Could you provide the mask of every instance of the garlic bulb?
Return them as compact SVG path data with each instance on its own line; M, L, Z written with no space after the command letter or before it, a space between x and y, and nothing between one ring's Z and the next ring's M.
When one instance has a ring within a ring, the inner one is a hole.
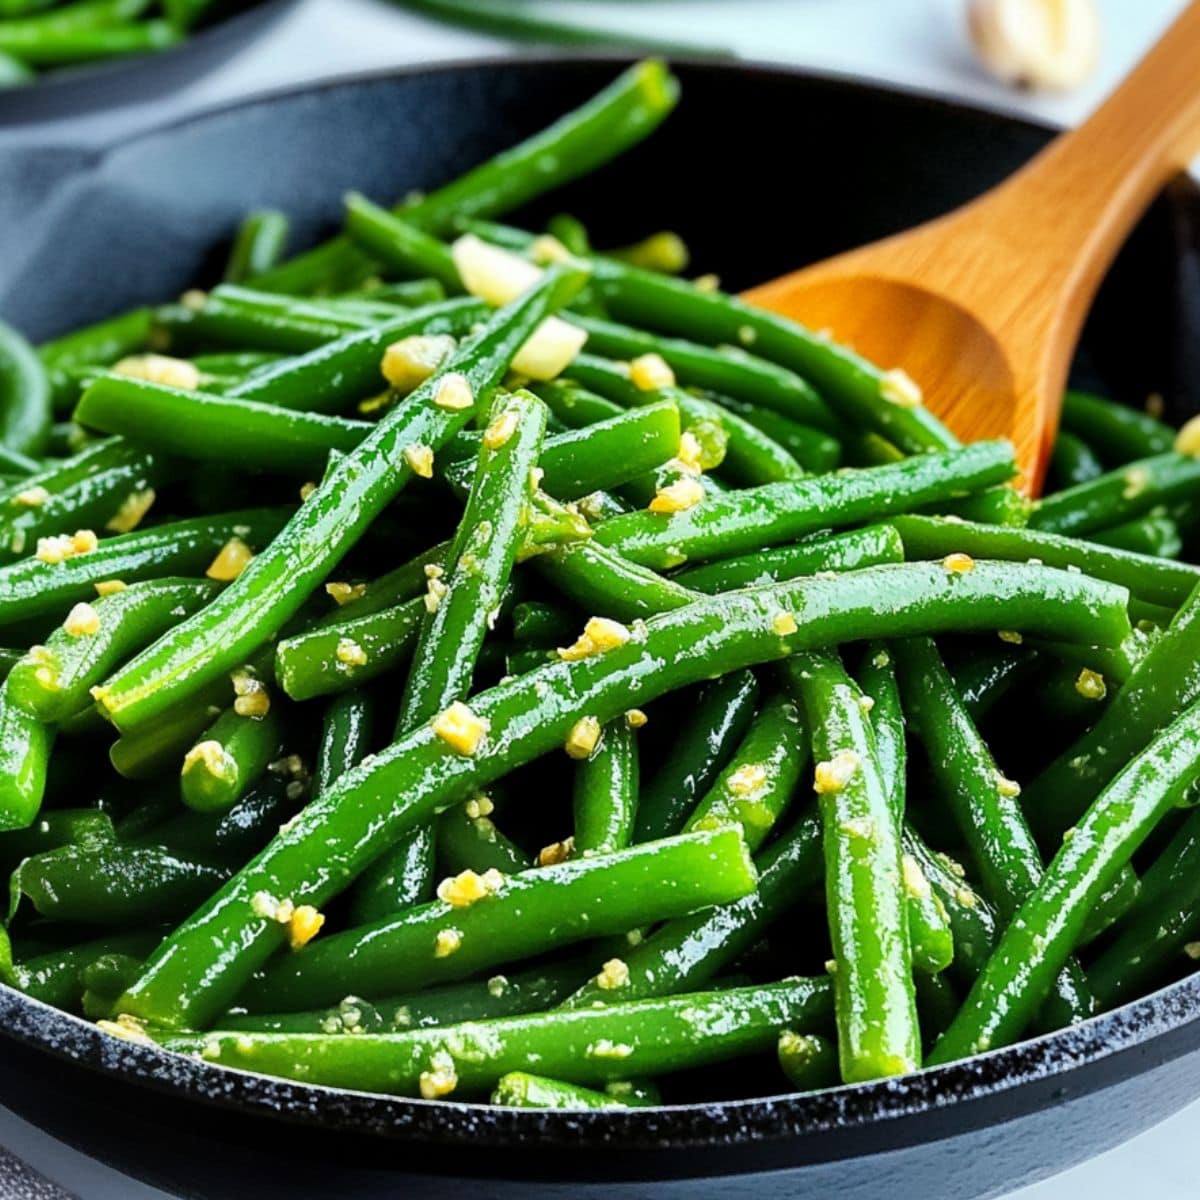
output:
M968 14L970 36L978 56L989 71L1004 81L1026 87L1065 91L1081 83L1091 72L1099 58L1100 22L1093 0L970 0Z

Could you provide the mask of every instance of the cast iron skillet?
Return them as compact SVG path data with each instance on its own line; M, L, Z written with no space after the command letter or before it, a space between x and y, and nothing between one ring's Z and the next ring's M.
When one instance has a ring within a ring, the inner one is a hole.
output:
M47 71L26 85L0 91L0 126L87 112L135 101L144 102L181 89L234 55L282 14L293 0L230 0L212 21L195 30L186 40L170 49Z
M0 1027L6 1031L0 1101L67 1142L181 1194L219 1196L528 1195L651 1194L733 1194L951 1199L995 1195L1113 1145L1200 1095L1200 976L1071 1030L905 1079L805 1096L738 1100L626 1113L537 1113L384 1098L235 1074L109 1039L87 1024L0 988ZM300 238L310 239L337 221L341 192L355 186L381 199L438 182L516 140L591 93L616 70L613 60L470 64L359 78L241 104L117 146L56 186L0 261L0 314L40 339L129 305L173 295L211 274L240 215L254 205L278 205L297 215ZM653 141L601 174L538 206L533 221L563 207L589 218L600 244L618 243L655 227L679 228L694 248L697 271L717 270L732 289L934 215L1004 176L1046 140L1046 130L968 108L830 78L724 65L684 64L684 103ZM1089 327L1079 370L1130 402L1161 391L1175 419L1196 411L1200 381L1200 196L1183 181L1156 205L1111 274ZM747 1097L777 1086L774 1078L741 1082Z

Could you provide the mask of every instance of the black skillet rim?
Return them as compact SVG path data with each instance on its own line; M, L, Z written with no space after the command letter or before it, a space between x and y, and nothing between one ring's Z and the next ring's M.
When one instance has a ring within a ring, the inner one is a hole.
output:
M1200 1035L1200 973L1078 1025L965 1060L898 1078L833 1088L823 1092L624 1111L578 1112L508 1109L478 1104L410 1099L300 1083L223 1068L147 1045L114 1038L90 1023L0 984L0 1033L86 1069L223 1110L368 1137L397 1138L430 1145L511 1146L516 1140L528 1148L613 1148L666 1151L802 1141L792 1160L814 1162L893 1149L909 1142L907 1119L938 1111L940 1139L1053 1106L1076 1091L1104 1088L1198 1048ZM255 106L394 79L496 67L529 71L568 60L585 67L627 65L631 55L535 53L501 57L487 56L348 74L229 102L122 139L99 152L90 167L140 140ZM672 64L718 73L752 74L761 78L811 80L882 99L899 96L909 103L945 112L964 112L997 125L1045 134L1054 130L1038 122L904 87L867 82L847 74L672 55ZM854 1134L852 1142L827 1135Z

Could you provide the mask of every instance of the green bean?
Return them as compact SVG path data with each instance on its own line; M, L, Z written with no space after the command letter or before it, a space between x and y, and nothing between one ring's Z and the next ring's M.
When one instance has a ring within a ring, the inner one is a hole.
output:
M985 488L970 495L941 501L925 510L936 515L956 517L963 520L993 526L1024 527L1029 521L1033 505L1025 495L1006 485Z
M547 405L553 417L571 429L582 428L597 422L622 415L626 410L619 405L569 380L558 379L549 381L538 381L531 386Z
M227 281L237 283L264 273L277 265L283 256L290 229L290 221L286 214L277 210L265 209L252 212L243 220L235 237L225 269L224 277Z
M872 642L866 647L863 662L857 673L857 682L865 701L870 700L870 722L875 739L877 757L895 818L902 831L901 870L904 902L914 970L921 974L935 975L946 969L954 959L954 940L949 918L942 899L924 872L921 859L909 853L906 841L909 832L904 824L907 801L907 761L906 724L900 701L899 687L890 653L882 642Z
M778 1039L777 1054L781 1069L795 1089L800 1092L813 1091L836 1085L839 1080L838 1052L836 1046L829 1040L818 1035L799 1034L792 1030L785 1030Z
M1011 447L1004 443L981 442L960 450L922 455L890 466L845 471L829 476L764 486L707 498L692 508L671 515L643 512L613 518L596 527L597 542L611 546L636 563L660 569L676 566L692 558L707 558L746 552L787 541L818 530L883 518L957 491L983 486L1012 474Z
M1068 390L1064 397L1062 415L1063 426L1093 449L1108 463L1117 465L1173 450L1176 432L1149 414L1092 394L1076 390Z
M1030 517L1030 528L1077 537L1127 521L1160 505L1194 498L1200 488L1200 459L1172 452L1168 452L1127 464L1100 477L1043 498Z
M376 719L376 701L368 691L354 690L335 696L325 708L313 775L313 797L319 796L328 790L340 776L356 766L370 752Z
M554 548L532 560L533 567L567 597L582 607L622 620L635 620L682 607L698 598L698 593L629 560L613 549L592 541L582 541L571 545Z
M167 708L237 663L283 625L411 476L421 447L433 454L466 422L470 410L449 410L434 403L438 385L437 376L416 391L405 406L392 412L356 449L338 461L280 534L204 612L188 620L114 674L99 690L98 699L108 717L124 732ZM580 273L553 268L535 288L496 315L458 351L447 367L462 371L474 396L494 387L530 331L583 281Z
M531 392L500 394L492 407L464 515L447 554L442 574L431 577L427 612L423 615L397 721L397 734L430 719L469 691L480 647L495 616L516 559L531 498L531 472L538 459L545 428L546 408Z
M96 585L116 580L129 583L162 576L200 574L208 567L214 556L231 538L240 538L253 549L261 549L285 523L291 510L279 508L263 508L199 517L101 540L97 548L53 563L32 557L0 569L0 626L50 617L61 613L73 603L96 598Z
M688 719L672 742L667 756L650 780L642 786L634 837L635 843L652 840L680 831L697 804L713 785L738 744L749 729L757 704L759 692L757 681L749 671L729 673L709 683L697 697Z
M577 859L488 880L473 873L446 881L438 892L447 897L366 926L321 939L266 968L238 997L247 1009L302 1009L335 1002L344 992L348 976L367 997L465 978L484 970L585 939L623 932L641 920L661 920L741 897L754 889L756 874L739 831L727 828L684 836L595 857Z
M190 361L200 371L202 376L219 377L240 377L260 368L277 362L281 356L277 352L265 351L242 351L208 352L207 354L195 354Z
M901 562L904 558L904 547L899 534L891 525L876 525L830 537L776 547L741 557L721 559L682 571L673 577L673 581L709 595L739 588L789 580L823 571L845 571L878 564Z
M280 686L291 699L301 701L358 687L408 661L413 653L425 608L423 600L415 599L389 609L328 623L281 640L275 649L275 674Z
M331 1008L280 1014L247 1014L236 1008L221 1018L221 1028L276 1032L317 1033L361 1032L385 1032L436 1027L544 1011L555 1007L576 986L586 969L576 956L505 975L494 975L486 980L471 980L373 1001L350 995Z
M1163 561L1156 558L1036 530L1004 528L914 515L899 515L892 520L903 541L908 559L940 558L953 553L964 553L973 557L1017 561L1038 560L1052 566L1076 568L1092 576L1122 585L1144 601L1177 609L1200 581L1200 567Z
M804 890L820 880L822 869L820 819L811 807L760 854L755 862L760 875L756 891L736 901L667 922L646 936L634 939L622 954L629 980L619 988L602 987L599 975L594 975L564 1001L567 1008L591 1007L678 993L709 984L723 968L747 952L790 907ZM612 982L609 975L604 974L604 983Z
M1025 791L1025 808L1031 824L1044 841L1054 841L1083 813L1092 799L1177 713L1200 697L1200 587L1182 607L1166 633L1157 641L1090 730L1082 735L1037 776Z
M718 349L683 340L665 337L593 317L573 315L572 321L588 332L588 350L608 358L633 359L646 354L657 354L666 361L683 385L709 389L721 395L763 407L804 425L830 432L836 430L837 424L824 400L808 382L792 371L752 355L734 346L725 346Z
M54 728L34 716L17 703L13 695L10 676L0 691L0 831L28 828L38 815L46 789L48 763L55 736Z
M176 931L122 1000L122 1011L163 1024L202 1024L227 1007L237 990L280 942L281 928L253 914L249 899L260 891L319 906L339 891L401 833L516 767L563 744L584 715L601 724L668 691L814 646L867 636L889 637L1013 627L1101 644L1119 640L1128 631L1125 590L1053 568L986 563L963 575L926 564L899 564L704 599L648 621L638 637L601 655L546 666L474 696L460 730L450 719L413 730L340 781L326 796L309 804L283 834L200 912ZM796 633L780 634L780 613L797 612ZM644 794L638 826L648 804Z
M719 395L713 398L724 407L758 429L787 451L806 472L822 474L833 470L841 463L842 451L841 443L824 430L801 424L768 408Z
M111 840L116 836L110 814L93 808L55 809L44 813L32 824L24 829L13 830L0 834L0 870L9 873L23 859L61 846Z
M304 354L365 326L361 320L308 305L271 307L247 303L240 297L214 293L188 293L180 304L162 306L155 312L152 336L156 345L177 352L237 347L280 354Z
M91 705L90 689L112 669L215 596L221 585L208 581L169 579L135 584L72 611L64 626L53 631L46 644L33 647L14 669L8 680L13 699L43 721L55 723L79 714Z
M32 66L51 67L162 50L175 45L181 40L181 35L171 24L162 20L145 20L134 23L75 29L13 29L17 22L5 22L0 28L0 46L6 52L19 54L22 61ZM43 18L31 17L24 22L28 26ZM53 18L57 13L46 13L44 18ZM81 0L81 6L90 0Z
M499 1078L491 1096L492 1104L505 1107L583 1111L642 1106L645 1102L631 1101L608 1093L521 1071L512 1071Z
M1054 444L1049 466L1049 479L1052 486L1047 489L1055 492L1087 482L1104 474L1104 466L1088 444L1068 431L1060 430Z
M232 706L221 713L184 757L180 778L181 798L186 806L200 812L215 813L228 811L253 783L258 780L279 752L282 735L281 721L275 705L263 716L242 716Z
M1165 813L1184 798L1195 782L1195 747L1200 728L1200 703L1185 710L1131 761L1095 800L1049 866L1037 887L1019 907L952 1025L934 1050L933 1061L944 1062L1011 1042L1021 1035L1073 948L1093 906Z
M634 65L595 97L538 133L438 189L398 209L406 221L437 235L448 231L461 216L496 216L598 167L648 136L673 108L678 98L678 83L661 61L648 60ZM336 238L256 279L257 286L280 292L303 293L333 286L338 279L357 279L369 271L369 261L345 237Z
M636 735L625 718L619 718L605 726L599 746L591 756L576 767L573 795L573 826L574 852L579 855L601 854L623 849L631 842L636 818L639 789L639 767Z
M493 869L509 875L530 868L530 856L498 830L488 815L471 815L487 807L488 798L481 794L480 798L456 805L439 815L434 829L439 867L452 876L468 870L481 874Z
M972 647L972 654L956 665L952 671L953 679L967 712L977 724L984 719L996 704L1015 686L1028 680L1040 666L1041 661L1036 651L1004 645L990 650L983 650Z
M164 1047L230 1066L252 1064L256 1072L301 1078L310 1083L403 1094L443 1095L456 1088L468 1093L493 1086L500 1077L533 1062L555 1077L578 1083L596 1083L638 1075L653 1076L731 1058L738 1059L772 1047L783 1028L824 1028L831 1008L831 993L826 979L795 979L787 982L588 1009L522 1016L408 1033L343 1035L261 1034L250 1032L163 1036Z
M74 458L55 463L36 474L26 477L0 495L0 564L32 553L37 538L61 533L68 526L74 531L96 525L124 533L137 519L146 500L153 501L153 489L168 473L166 462L117 437L88 446Z
M899 823L859 690L835 657L805 653L786 662L787 680L803 704L812 735L818 797L822 820L827 905L834 958L833 977L842 1080L854 1082L916 1070L920 1062L920 1042L912 978L912 957L902 883Z
M548 234L558 239L573 255L584 255L590 253L590 236L584 223L571 214L559 213L549 218L546 223L546 230Z
M1178 558L1182 551L1183 545L1178 524L1173 518L1165 513L1152 512L1142 517L1093 531L1088 536L1087 541L1159 558L1172 559Z
M39 456L46 450L52 420L50 385L44 365L28 342L7 324L0 322L0 447L20 455ZM0 25L0 39L4 31Z
M678 410L672 403L664 402L646 406L597 423L547 438L539 464L544 474L541 485L549 494L561 500L574 500L591 492L619 486L672 458L679 450L680 430ZM464 461L453 465L446 474L456 486L468 482L475 466L472 462ZM451 455L469 447L472 458L478 453L478 439L472 434L461 434L448 449Z
M7 982L35 999L68 1011L78 1011L83 995L82 974L90 964L108 954L120 953L143 957L161 940L161 932L140 930L106 935L98 939L37 955L7 966L3 972Z
M1102 892L1087 917L1078 937L1077 947L1087 946L1123 918L1136 904L1141 892L1142 882L1132 868L1127 866Z
M707 829L735 823L740 827L751 851L757 850L793 798L802 772L808 763L810 752L808 732L793 701L785 695L777 694L769 698L753 719L745 736L730 760L685 823L684 831Z
M930 638L901 641L894 647L906 711L925 748L940 791L980 871L989 896L1002 919L1009 919L1037 888L1043 876L1042 860L1018 800L1020 787L1003 776L963 706L951 678ZM1051 1011L1065 1023L1089 1015L1094 1004L1081 970L1073 960L1061 965Z
M128 779L142 780L152 778L168 771L177 770L187 749L221 711L214 689L210 692L190 698L132 733L121 736L112 745L109 752L110 762L118 774Z
M408 336L440 334L463 335L486 316L486 306L472 299L454 299L424 308L402 312L389 321L349 333L321 345L296 358L283 360L262 369L227 391L229 396L284 408L323 412L336 411L384 386L380 364L387 346ZM463 355L483 344L473 336L448 369L459 369L463 364ZM563 276L548 285L552 295ZM568 276L577 282L582 276Z
M351 191L344 199L346 213L345 226L347 234L363 252L386 267L405 275L426 275L435 278L452 293L460 293L463 289L449 247L419 227L375 205L362 195Z
M1089 967L1088 980L1102 1008L1112 1008L1153 987L1161 975L1188 950L1200 920L1200 813L1191 813L1142 877L1142 891L1131 909L1116 927L1116 936Z

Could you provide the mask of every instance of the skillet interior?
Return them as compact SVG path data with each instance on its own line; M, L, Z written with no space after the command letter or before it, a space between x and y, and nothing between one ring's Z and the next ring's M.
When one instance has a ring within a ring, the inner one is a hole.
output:
M118 1107L163 1120L173 1111L194 1130L236 1139L231 1114L264 1146L279 1132L244 1120L251 1112L305 1125L303 1155L319 1156L331 1140L362 1163L389 1157L378 1138L406 1140L405 1167L446 1173L597 1178L697 1175L828 1163L971 1134L1051 1109L1065 1100L1156 1078L1152 1097L1120 1127L1094 1131L1088 1150L1129 1132L1194 1095L1195 1050L1200 1044L1200 983L1186 981L1075 1030L914 1077L804 1097L751 1100L627 1114L529 1113L363 1096L226 1073L104 1039L92 1027L0 988L0 1025L21 1042L106 1073L105 1080L79 1070L69 1076L79 1095L121 1096ZM118 146L57 187L1 258L0 313L39 339L131 305L172 295L212 274L238 218L250 207L275 204L296 215L298 237L308 240L337 222L341 192L353 186L380 199L436 183L521 137L594 91L615 69L613 60L475 64L362 78L230 107ZM694 249L696 271L717 270L732 289L943 212L1008 173L1046 140L1048 132L1018 121L916 96L791 72L706 64L683 64L684 103L656 138L603 173L553 196L528 214L531 221L565 208L587 217L602 245L660 227L678 228ZM1078 373L1132 403L1160 391L1176 421L1200 408L1200 197L1183 181L1156 205L1113 269L1088 327ZM12 1050L35 1106L40 1058ZM444 1152L447 1146L490 1147L486 1165ZM157 1098L113 1079L151 1085ZM966 1182L954 1195L984 1194Z

